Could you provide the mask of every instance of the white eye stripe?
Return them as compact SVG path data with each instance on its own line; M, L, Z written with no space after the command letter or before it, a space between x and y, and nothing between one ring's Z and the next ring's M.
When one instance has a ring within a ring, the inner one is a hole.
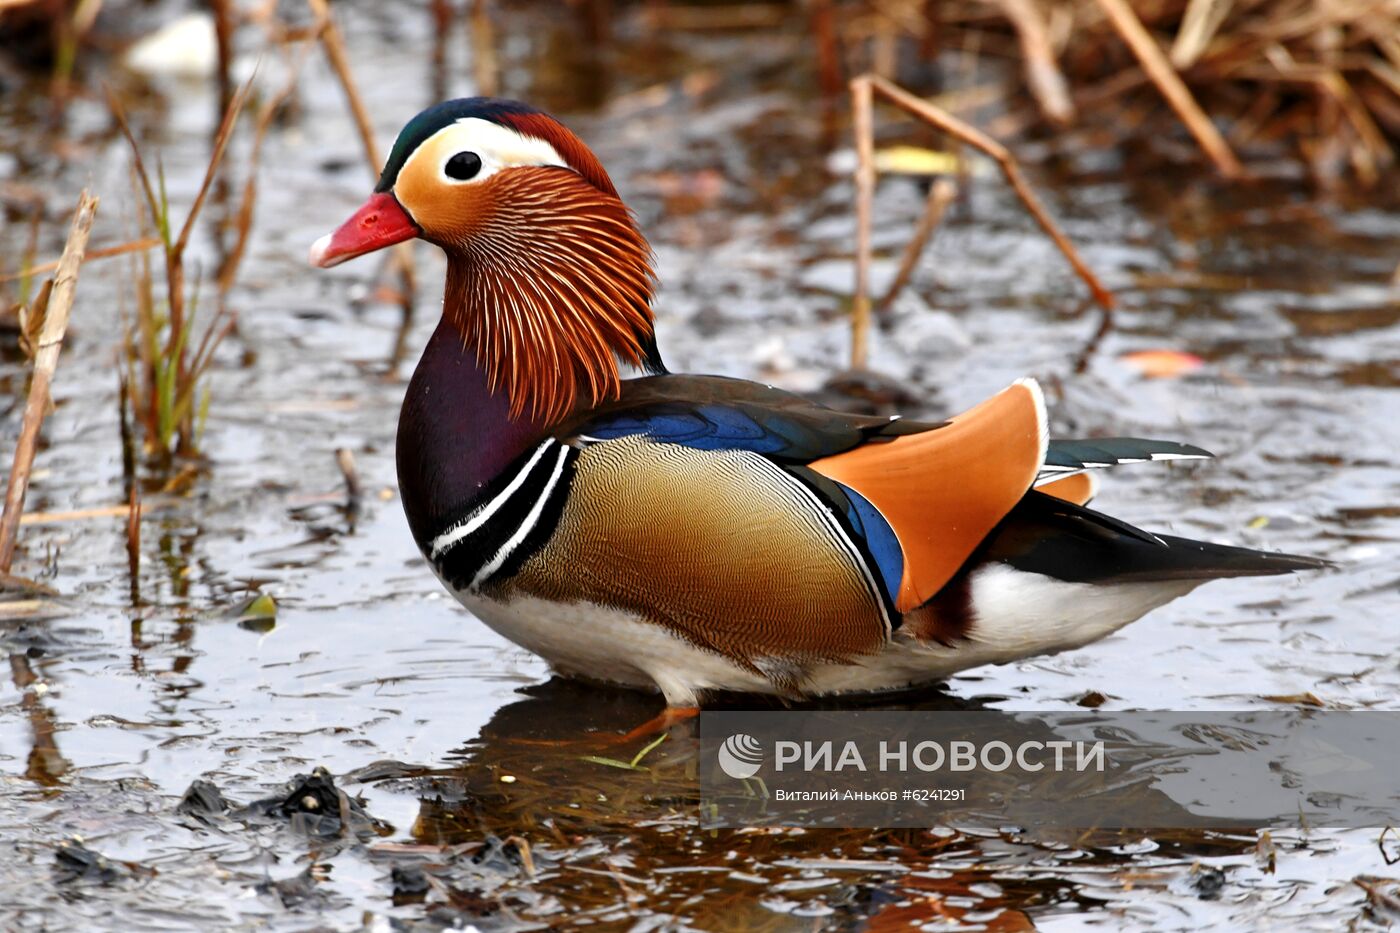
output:
M419 148L438 158L437 173L445 184L465 184L478 182L506 168L530 166L547 166L570 167L557 150L547 141L524 135L512 129L481 118L469 117L460 119L439 131ZM470 179L453 179L446 172L446 164L456 153L465 151L475 153L481 160L481 169Z

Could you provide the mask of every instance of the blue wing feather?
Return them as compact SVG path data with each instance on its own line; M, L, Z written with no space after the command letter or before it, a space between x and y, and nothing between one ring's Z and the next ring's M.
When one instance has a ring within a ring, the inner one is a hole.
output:
M666 406L654 406L648 409L601 416L588 423L583 432L589 437L604 440L639 435L660 443L671 443L702 450L744 450L766 455L778 454L794 445L796 432L779 417L768 417L763 424L745 410L719 404L704 404L683 409Z
M874 563L887 597L892 601L898 592L902 580L904 561L902 549L892 528L877 509L864 497L853 489L840 483L835 483L850 500L851 508L847 513L848 519L855 534L861 538Z

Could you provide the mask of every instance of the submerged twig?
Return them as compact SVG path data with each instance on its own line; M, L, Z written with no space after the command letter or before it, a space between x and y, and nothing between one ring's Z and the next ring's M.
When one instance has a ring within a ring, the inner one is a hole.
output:
M38 340L32 379L7 487L3 514L0 518L0 572L8 573L13 559L18 528L30 474L37 448L38 434L49 405L51 384L74 301L77 277L99 201L85 189L80 196L65 248L54 278L54 285Z
M337 464L342 474L346 489L346 510L347 518L353 530L355 520L360 511L363 498L363 488L358 473L353 453L349 448L339 448L335 451Z
M133 605L140 602L140 535L141 505L138 485L133 484L130 491L126 532L126 542L129 576L130 593Z
M537 873L530 845L526 839L518 835L511 835L504 840L502 844L514 846L519 856L522 868L526 873L527 877L534 878Z

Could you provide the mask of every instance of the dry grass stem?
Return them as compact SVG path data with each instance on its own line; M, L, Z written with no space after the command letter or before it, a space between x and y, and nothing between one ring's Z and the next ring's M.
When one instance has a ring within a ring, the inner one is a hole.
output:
M109 506L102 506L64 511L42 512L32 512L22 515L19 524L23 527L64 523L109 518L129 519L132 507L128 504ZM154 509L159 511L170 507L168 502L158 502L155 506L142 502L139 507L143 514Z
M7 487L3 514L0 518L0 572L9 573L29 478L37 448L38 434L50 402L50 389L73 304L79 270L99 201L85 189L80 196L63 254L54 278L54 285L38 340L33 373Z
M853 124L858 162L855 176L856 198L856 255L852 318L851 370L865 369L867 363L871 312L869 290L869 277L872 254L872 213L876 174L874 155L873 96L871 78L863 75L850 82L853 110Z
M140 538L141 504L137 485L131 487L128 509L126 531L126 544L130 585L133 601L139 600L140 560Z
M955 183L945 178L937 178L931 186L925 208L912 238L907 243L894 279L885 294L875 307L876 315L882 319L886 317L910 279L914 269L932 235L940 224L945 213L957 196L958 190Z
M1183 19L1170 52L1170 62L1177 70L1184 70L1193 66L1202 55L1233 7L1235 0L1189 0Z
M1057 63L1047 24L1034 0L999 0L999 5L1018 33L1024 58L1024 69L1028 87L1044 115L1053 123L1063 126L1074 121L1075 112L1064 75Z
M308 5L318 22L318 35L327 58L340 83L358 131L371 172L376 176L383 163L374 134L371 118L354 81L343 36L331 15L327 0L307 0Z
M309 43L303 47L293 64L287 81L277 93L260 105L255 124L253 140L247 166L247 173L236 219L236 237L217 275L220 294L225 295L232 289L250 237L257 194L257 180L263 145L274 118L296 89L304 66L313 48Z
M858 78L854 82L868 82L873 93L928 124L974 147L995 161L1026 208L1059 249L1102 307L1111 308L1115 302L1112 294L1088 267L1072 244L1051 218L1027 181L1014 158L1004 146L981 131L924 100L883 79L869 75Z
M115 257L154 248L161 245L160 239L152 237L144 237L124 243L111 246L88 250L83 257L84 264L99 259ZM21 272L0 275L0 284L52 271L57 268L61 260L55 260L32 266Z
M384 163L374 135L372 122L354 79L343 37L331 15L327 0L306 0L319 25L317 31L321 44L343 90L360 138L372 177L376 179ZM392 265L396 267L401 279L405 312L409 313L415 288L415 273L411 243L403 243L392 248Z
M1099 6L1142 65L1148 75L1224 177L1235 180L1244 174L1244 169L1219 131L1200 107L1153 37L1143 25L1126 0L1097 0Z
M499 93L499 67L496 55L495 29L491 18L489 0L471 0L470 25L473 76L478 95L495 96Z
M346 492L346 500L345 504L346 512L352 527L361 510L363 499L363 486L359 476L353 452L347 448L338 448L335 452L337 465L341 472Z

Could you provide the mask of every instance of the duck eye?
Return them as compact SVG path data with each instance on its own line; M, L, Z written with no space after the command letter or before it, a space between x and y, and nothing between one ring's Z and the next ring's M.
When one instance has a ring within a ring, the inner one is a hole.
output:
M455 154L447 162L445 166L445 173L449 178L462 181L469 180L477 175L481 168L482 162L480 158L475 152L464 151Z

